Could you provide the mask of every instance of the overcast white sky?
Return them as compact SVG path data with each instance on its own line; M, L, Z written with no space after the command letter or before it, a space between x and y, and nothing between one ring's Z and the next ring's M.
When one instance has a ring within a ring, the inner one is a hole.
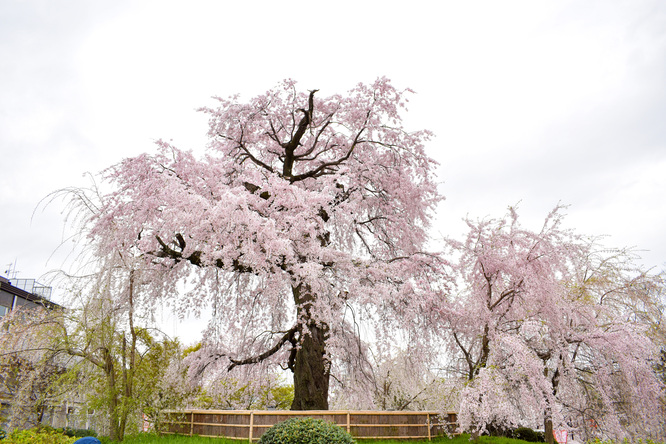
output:
M521 213L534 228L558 202L569 204L567 226L589 235L608 235L609 246L633 246L643 251L643 263L658 270L666 267L666 7L664 1L349 1L324 2L308 1L22 1L0 0L0 275L14 262L20 278L38 277L62 264L62 255L50 256L62 240L61 208L55 206L31 215L41 198L61 187L86 184L82 173L98 171L124 158L153 150L152 140L163 138L200 152L205 142L206 118L194 108L212 104L209 96L239 93L246 97L265 92L283 78L295 78L304 89L320 88L322 96L345 91L355 84L386 75L398 86L415 89L406 123L408 129L428 128L437 134L428 149L441 164L442 191L447 198L438 211L437 230L444 235L460 236L464 229L462 217L502 216L508 206L520 202Z

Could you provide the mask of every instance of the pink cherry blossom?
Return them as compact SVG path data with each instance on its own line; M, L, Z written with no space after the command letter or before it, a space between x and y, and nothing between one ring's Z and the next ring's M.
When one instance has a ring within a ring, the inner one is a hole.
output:
M442 266L439 257L423 252L433 210L441 199L434 176L435 163L425 152L424 145L431 133L403 129L401 118L409 91L399 91L384 77L371 84L360 84L346 94L326 97L317 90L302 91L289 79L263 94L244 102L237 96L216 99L217 106L200 109L210 117L208 154L200 159L163 141L157 141L157 152L125 160L107 170L104 176L116 189L104 197L105 204L92 221L91 237L101 249L138 253L155 278L146 283L155 301L175 294L184 285L188 292L174 303L184 310L202 310L212 306L216 314L205 337L198 375L217 367L234 372L246 365L262 363L280 365L294 371L295 393L294 409L328 408L329 377L346 355L358 353L363 347L348 348L350 340L360 341L354 321L361 318L381 324L381 329L410 325L422 303L432 297L435 279L429 278Z
M576 431L586 438L658 437L662 433L664 384L656 376L652 366L656 362L658 350L646 334L646 324L636 317L640 304L646 301L646 290L654 278L636 269L629 251L601 249L594 241L562 227L562 210L559 206L547 218L541 230L536 232L525 229L520 225L516 211L512 208L504 219L468 221L469 233L463 242L449 240L450 251L459 259L456 265L458 288L439 309L442 323L446 327L453 366L466 381L461 397L459 421L462 429L483 431L488 425L510 427L526 424L536 426L545 420L546 428L559 427Z

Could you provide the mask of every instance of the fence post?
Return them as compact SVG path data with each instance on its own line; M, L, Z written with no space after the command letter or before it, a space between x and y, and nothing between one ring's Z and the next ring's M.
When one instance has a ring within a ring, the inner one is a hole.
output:
M428 437L428 441L431 441L431 426L430 413L427 413L427 423Z
M194 410L191 410L190 415L191 413L190 428L190 436L194 435L193 434L194 418Z
M249 439L249 443L252 444L253 436L253 425L254 415L254 411L251 411L250 414L250 420Z
M347 433L350 434L350 411L347 411L347 429Z

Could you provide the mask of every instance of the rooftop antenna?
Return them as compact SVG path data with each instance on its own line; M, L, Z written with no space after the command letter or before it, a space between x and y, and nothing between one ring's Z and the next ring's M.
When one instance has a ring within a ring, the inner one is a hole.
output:
M18 270L16 270L17 259L15 258L14 262L8 264L8 268L5 272L6 276L10 279L15 279L18 274Z

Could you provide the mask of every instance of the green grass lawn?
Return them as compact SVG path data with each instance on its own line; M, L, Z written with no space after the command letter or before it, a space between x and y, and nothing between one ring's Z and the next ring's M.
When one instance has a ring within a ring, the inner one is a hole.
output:
M177 435L168 435L158 436L150 434L141 434L139 435L126 437L123 443L128 444L243 444L248 442L244 440L234 440L222 438L215 438L193 437ZM453 438L443 437L433 438L433 441L423 440L358 440L358 444L424 444L428 443L439 444L469 444L469 435L461 435ZM483 436L479 439L482 444L529 444L525 441L507 438ZM110 444L111 441L102 439L103 444Z
M211 438L194 436L172 435L166 435L158 436L154 434L143 434L142 434L125 437L123 444L238 444L247 443L247 441L226 439L227 438ZM115 443L104 437L99 437L103 444Z
M432 441L424 440L358 440L358 444L424 444L428 443L441 444L470 444L470 438L468 434L464 434L451 438L445 436L433 438ZM525 441L501 437L482 436L480 439L480 444L535 444L533 443L529 443Z

